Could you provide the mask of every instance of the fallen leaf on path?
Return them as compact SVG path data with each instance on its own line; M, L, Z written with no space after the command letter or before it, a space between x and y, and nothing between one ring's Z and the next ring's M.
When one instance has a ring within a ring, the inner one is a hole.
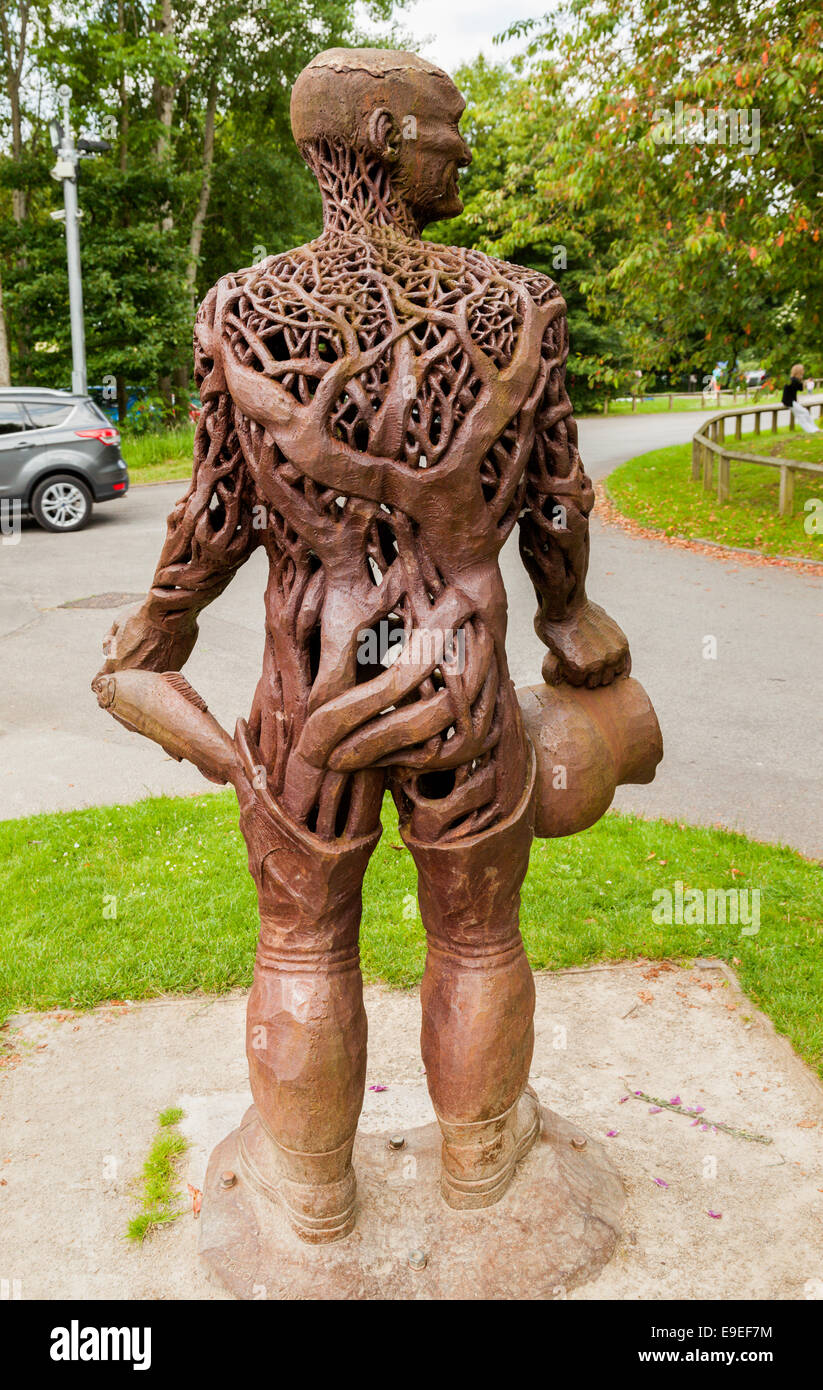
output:
M195 1219L199 1216L202 1204L202 1190L198 1189L188 1182L187 1186L192 1202L192 1213Z

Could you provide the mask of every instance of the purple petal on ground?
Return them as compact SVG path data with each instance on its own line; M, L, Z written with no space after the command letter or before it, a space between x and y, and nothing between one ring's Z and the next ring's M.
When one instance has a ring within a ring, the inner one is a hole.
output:
M648 1113L652 1114L661 1113L661 1107L653 1106L649 1108Z
M700 1125L702 1133L703 1132L707 1132L709 1128L709 1124L704 1123Z
M674 1097L670 1098L670 1104L677 1105L682 1104L681 1099L679 1095L675 1095Z
M620 1105L626 1102L630 1097L627 1095L628 1096L621 1097L619 1101Z
M385 1092L388 1088L386 1085L369 1085L369 1089L374 1092Z
M700 1114L704 1113L705 1107L699 1105L692 1107L694 1114Z
M692 1122L691 1128L692 1127L696 1127L699 1123L699 1119L695 1118Z
M708 1209L707 1214L708 1216L714 1219L721 1219L723 1214Z
M606 1132L607 1137L618 1137L619 1131L613 1129Z
M638 1090L634 1091L634 1095L638 1096L642 1096L642 1091Z
M668 1189L669 1184L663 1180L658 1178L654 1178L653 1182L660 1187Z

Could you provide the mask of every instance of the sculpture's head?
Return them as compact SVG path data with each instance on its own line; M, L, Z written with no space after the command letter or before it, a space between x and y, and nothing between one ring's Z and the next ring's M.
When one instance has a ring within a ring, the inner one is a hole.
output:
M338 183L343 151L350 161L349 172L381 169L388 179L378 179L374 192L378 201L388 187L393 199L400 200L418 229L437 219L455 216L463 209L457 186L457 171L471 162L471 154L457 127L466 103L446 73L413 53L378 49L332 49L319 54L298 76L291 95L291 129L305 160L317 175L324 193L329 193L328 165L331 160Z

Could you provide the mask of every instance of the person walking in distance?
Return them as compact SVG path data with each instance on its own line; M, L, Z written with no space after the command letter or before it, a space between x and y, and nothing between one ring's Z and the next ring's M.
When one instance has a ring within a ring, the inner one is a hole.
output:
M798 397L803 389L804 377L804 366L801 362L791 368L790 378L787 384L783 387L782 396L782 402L783 406L791 409L794 418L805 432L810 433L819 432L818 426L814 423L807 407L799 402Z

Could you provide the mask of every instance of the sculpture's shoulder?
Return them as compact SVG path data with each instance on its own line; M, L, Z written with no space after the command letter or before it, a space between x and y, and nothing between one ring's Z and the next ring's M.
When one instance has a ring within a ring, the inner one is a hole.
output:
M311 261L312 243L267 258L222 276L203 298L196 314L194 328L195 370L198 381L220 357L220 335L225 333L227 313L237 322L254 329L265 315L267 309L275 313L286 310L293 304L294 294L289 288L289 282L305 280L307 263Z
M269 256L251 265L228 273L220 278L203 299L196 317L196 324L201 323L208 327L214 325L216 315L229 303L232 311L242 317L254 312L261 299L271 300L274 308L282 297L284 301L291 298L288 287L291 280L300 281L305 279L307 264L311 263L314 244L310 243L291 250Z
M493 257L473 248L453 247L427 242L421 242L431 257L445 268L453 267L456 273L467 282L487 282L495 286L507 285L514 293L525 290L538 306L542 307L550 300L561 297L558 287L549 276L537 270Z

